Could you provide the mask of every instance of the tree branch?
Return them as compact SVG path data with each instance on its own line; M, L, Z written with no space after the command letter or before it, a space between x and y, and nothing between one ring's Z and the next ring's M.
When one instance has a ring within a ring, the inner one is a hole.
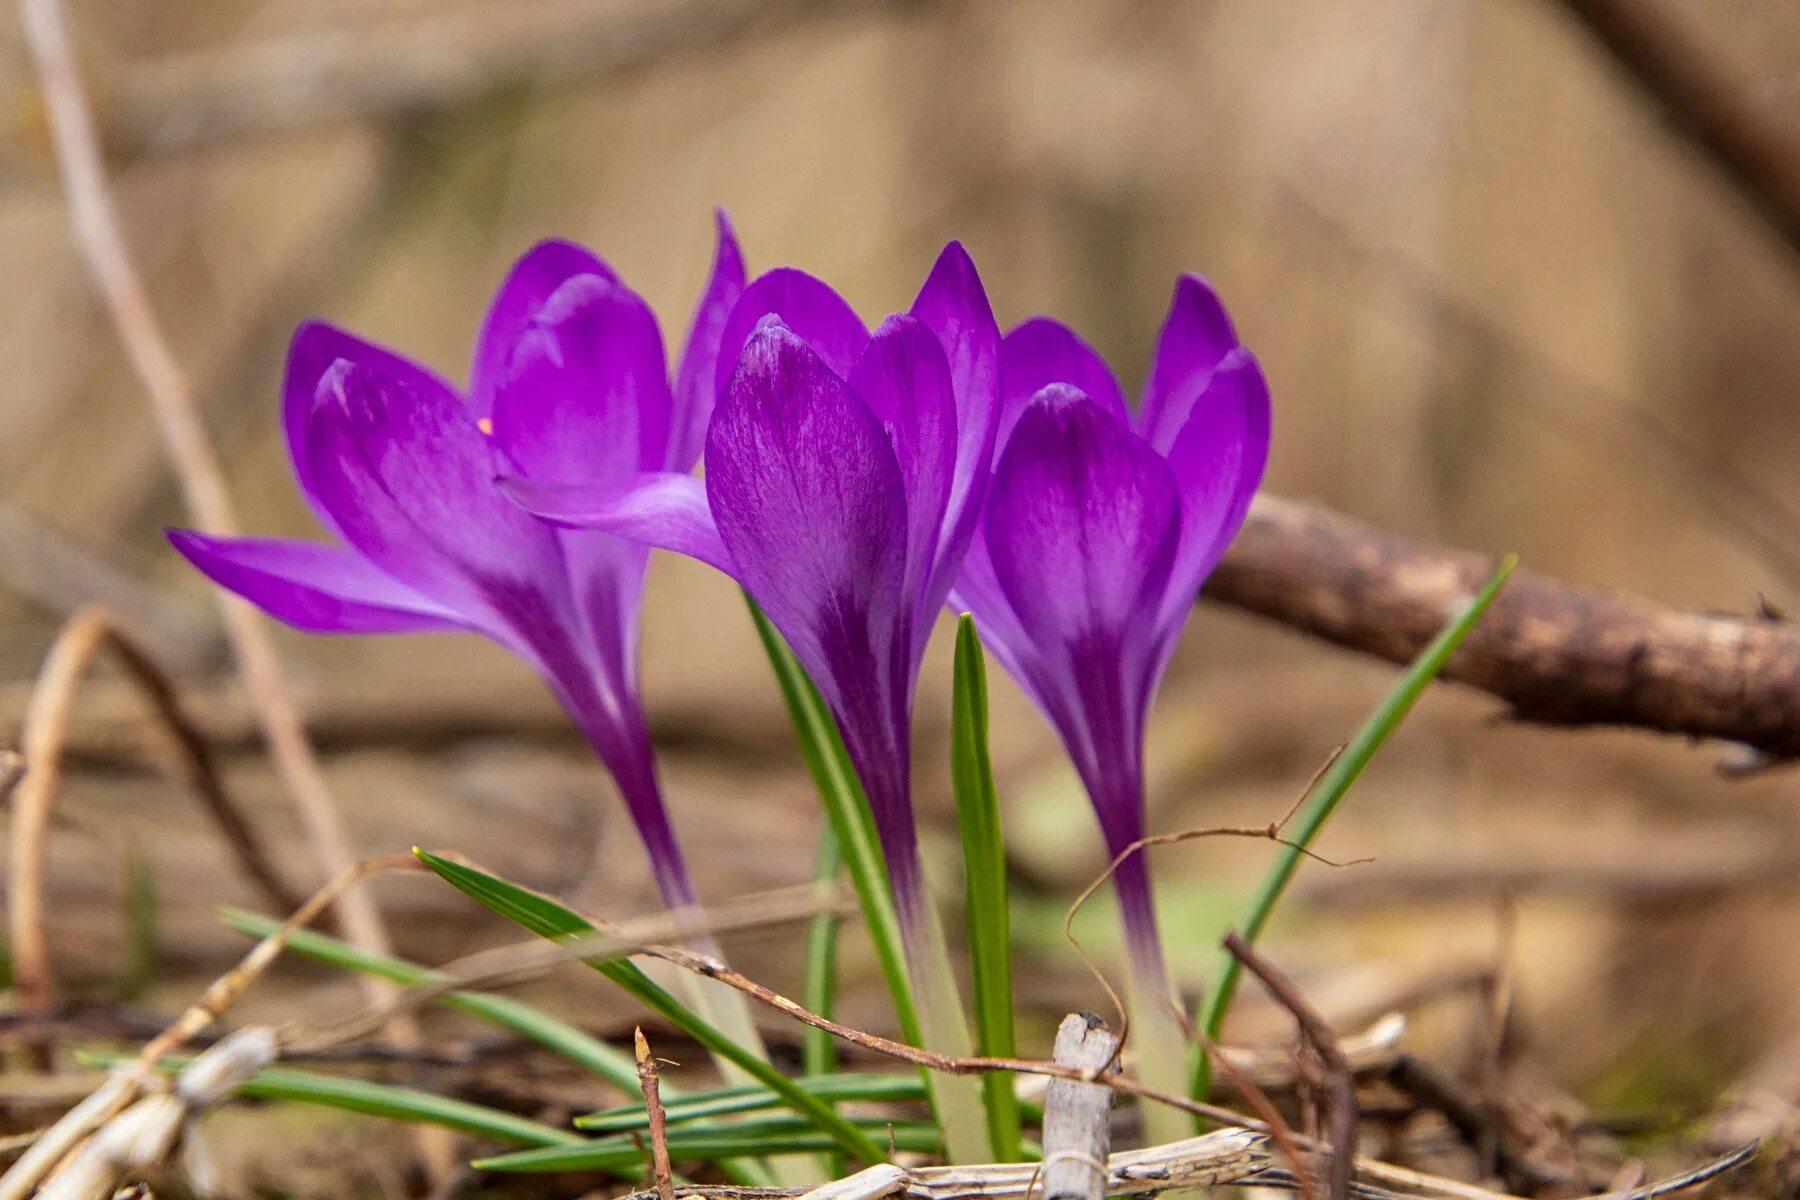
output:
M1446 667L1442 677L1474 686L1503 700L1521 720L1565 726L1626 726L1740 743L1775 758L1800 757L1800 633L1778 620L1677 610L1620 592L1571 585L1519 569L1489 614ZM1425 545L1309 504L1263 494L1255 503L1245 527L1201 594L1394 663L1407 663L1453 616L1496 567L1492 556Z

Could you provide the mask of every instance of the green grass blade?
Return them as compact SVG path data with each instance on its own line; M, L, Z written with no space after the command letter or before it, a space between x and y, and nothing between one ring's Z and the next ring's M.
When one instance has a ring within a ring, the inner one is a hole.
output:
M308 1104L413 1123L434 1125L511 1144L536 1147L566 1147L583 1145L587 1140L578 1134L487 1107L401 1087L286 1068L266 1068L235 1089L238 1096ZM129 1054L83 1054L78 1057L91 1066L112 1067L136 1060ZM171 1058L158 1063L158 1069L169 1073L184 1068L191 1060Z
M1421 652L1326 771L1321 775L1286 835L1293 845L1283 847L1252 897L1239 933L1253 945L1269 920L1303 856L1350 787L1496 599L1517 564L1516 557L1508 556L1495 574L1447 627ZM1199 1015L1198 1027L1216 1043L1241 977L1241 966L1233 956L1221 953L1215 972L1216 980ZM1195 1059L1193 1094L1204 1099L1211 1087L1211 1059L1202 1052Z
M841 916L837 911L818 912L809 925L806 946L806 960L802 1004L812 1012L829 1018L834 1012L837 986L837 950ZM837 1040L825 1030L806 1025L803 1032L802 1047L803 1070L808 1077L827 1077L838 1069ZM814 877L820 887L835 888L842 871L842 858L834 830L828 824L821 836Z
M668 1143L671 1159L680 1162L755 1155L761 1156L828 1151L835 1148L831 1139L800 1121L722 1126L696 1130L669 1130ZM644 1153L641 1135L601 1138L587 1143L524 1151L475 1161L476 1168L498 1172L556 1172L616 1169L641 1162ZM943 1137L932 1124L921 1122L895 1123L868 1121L868 1132L887 1143L890 1126L895 1149L908 1152L937 1153Z
M737 1064L754 1079L782 1097L789 1107L827 1135L831 1143L859 1161L880 1162L885 1153L867 1133L838 1114L829 1103L805 1092L752 1051L731 1040L676 999L627 958L586 958L585 962L706 1049ZM486 907L529 930L550 939L590 936L598 932L586 919L549 898L470 867L418 849L415 854L435 873Z
M833 910L816 913L809 924L806 943L806 958L802 1002L807 1009L822 1016L831 1017L835 1009L837 982L837 953L841 914ZM823 1077L836 1071L839 1060L836 1038L826 1031L809 1025L802 1028L802 1072L809 1077ZM835 889L842 871L842 857L835 832L827 821L821 835L814 875L816 883L823 889ZM840 1179L848 1169L842 1154L835 1151L825 1156L821 1164L826 1179Z
M808 1077L794 1081L799 1088L832 1102L919 1102L928 1099L926 1087L917 1074L839 1074ZM665 1104L666 1116L671 1125L697 1119L760 1111L783 1106L781 1098L762 1087L738 1087L690 1094ZM648 1118L642 1104L623 1106L575 1118L576 1128L591 1132L622 1132L648 1128Z
M633 1057L567 1023L509 997L473 992L450 992L438 998L438 1003L506 1030L562 1056L623 1091L634 1092L640 1087ZM397 959L367 954L333 937L304 929L289 939L289 950L333 967L382 978L406 987L428 985L438 978L431 969ZM280 927L280 921L241 909L227 908L220 913L225 924L252 937L264 938ZM664 1096L678 1100L680 1091L665 1083Z
M775 627L747 594L746 602L784 698L797 739L845 861L906 1041L921 1045L920 1027L878 835L858 778L827 705Z
M952 715L952 775L965 871L965 910L971 954L978 1053L984 1056L1014 1057L1015 1043L1010 928L1005 853L1000 814L988 746L987 684L983 656L973 617L963 613L957 628ZM990 1072L982 1080L990 1142L996 1162L1020 1160L1020 1115L1011 1073Z

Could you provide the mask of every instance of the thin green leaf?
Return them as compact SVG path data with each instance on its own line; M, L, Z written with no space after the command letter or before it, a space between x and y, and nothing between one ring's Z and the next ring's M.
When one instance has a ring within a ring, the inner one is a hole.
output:
M569 1024L509 997L461 990L438 996L438 1003L507 1030L556 1053L623 1091L636 1092L639 1084L633 1057ZM427 986L440 978L431 969L397 959L365 953L333 937L304 929L294 934L287 947L296 953L337 968L374 976L407 987ZM220 918L229 926L252 937L263 938L280 928L280 921L240 909L223 908ZM665 1083L662 1090L666 1098L679 1099L680 1091Z
M832 1102L915 1102L927 1099L925 1084L916 1074L840 1074L805 1077L795 1081L797 1087ZM782 1106L782 1099L762 1087L739 1087L692 1094L665 1105L665 1113L671 1125L696 1119L766 1110ZM575 1118L575 1127L592 1132L622 1132L648 1128L648 1116L642 1104L615 1108Z
M1239 933L1253 945L1267 924L1304 854L1362 771L1494 602L1517 564L1516 556L1508 556L1493 576L1447 627L1421 652L1314 786L1286 836L1293 845L1283 846L1251 899ZM1197 1024L1209 1040L1217 1042L1241 977L1241 965L1232 955L1222 953L1215 969L1216 980L1199 1015ZM1203 1052L1195 1058L1193 1095L1204 1099L1211 1090L1211 1062Z
M287 1068L266 1068L235 1089L238 1096L316 1105L356 1113L448 1128L460 1132L525 1146L563 1147L583 1145L586 1141L581 1135L491 1108L405 1088L344 1077L323 1075ZM77 1057L89 1066L112 1067L136 1060L132 1054L82 1054ZM170 1057L158 1064L159 1071L181 1071L191 1060Z
M865 1162L880 1162L884 1154L876 1142L857 1126L841 1117L828 1103L805 1092L748 1049L737 1044L676 999L627 958L586 958L585 962L706 1049L737 1064L754 1079L783 1097L789 1107L809 1120L850 1156ZM549 898L486 873L421 850L414 851L421 861L445 880L486 907L529 930L552 940L589 936L599 932L586 919Z
M835 909L817 913L809 925L806 946L806 963L802 1002L808 1010L829 1018L834 1012L837 986L837 952L841 915ZM802 1061L804 1074L811 1077L829 1076L838 1069L837 1040L825 1030L806 1025L802 1037ZM835 832L828 824L821 835L814 875L815 881L823 888L836 888L842 869L842 860Z
M802 1002L810 1011L829 1018L834 1014L837 986L837 954L841 914L833 908L817 913L809 924L806 943L806 959ZM807 1077L818 1078L836 1072L839 1059L836 1039L828 1031L808 1025L802 1031L802 1070ZM828 822L822 830L814 874L815 882L822 888L834 890L842 873L842 858L835 833ZM827 1179L841 1178L848 1168L840 1152L827 1154L821 1164Z
M985 665L973 617L965 612L959 620L956 641L952 719L952 774L965 872L965 910L971 955L978 1051L982 1056L1015 1057L1015 1042L1010 928L1005 852L999 807L988 747L988 710ZM982 1080L990 1143L997 1162L1020 1160L1020 1116L1011 1072L989 1072Z
M748 1123L695 1130L669 1130L668 1143L671 1159L678 1161L697 1161L736 1156L814 1153L836 1148L830 1138L798 1121ZM597 1139L579 1146L563 1146L504 1155L475 1161L476 1168L498 1172L558 1172L592 1170L612 1170L641 1161L643 1153L641 1136L632 1135ZM890 1128L895 1149L906 1152L938 1153L943 1138L935 1126L924 1122L892 1123L878 1120L867 1122L868 1131L887 1141Z
M781 690L799 744L847 866L905 1039L916 1045L921 1044L920 1027L884 861L868 804L835 722L821 695L772 623L746 593L750 613Z

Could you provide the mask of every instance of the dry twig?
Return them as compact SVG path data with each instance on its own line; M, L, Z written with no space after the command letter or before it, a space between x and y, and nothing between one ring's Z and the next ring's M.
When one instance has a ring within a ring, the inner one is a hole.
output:
M179 748L188 781L244 870L281 911L291 911L304 901L280 876L258 839L225 789L205 742L184 712L172 685L143 651L124 634L110 611L93 606L78 613L62 630L47 655L28 705L21 736L25 770L12 811L8 889L14 981L21 1007L30 1012L46 1012L52 1003L52 981L45 930L44 871L46 833L60 778L63 743L78 690L90 664L109 645L131 680L145 696Z
M88 101L82 87L67 26L58 0L19 0L24 30L41 83L76 240L147 396L192 518L207 533L231 533L237 524L221 470L197 418L188 383L175 358L132 260L109 189ZM252 607L222 592L218 594L227 631L277 769L294 802L322 869L333 876L351 865L353 856L322 772L285 685L282 667L263 619ZM388 942L373 903L360 891L346 898L340 915L349 940L367 952L386 953ZM385 986L370 978L370 994L380 994Z
M1351 1068L1334 1033L1287 976L1255 951L1241 935L1233 930L1224 937L1225 949L1256 977L1274 998L1292 1014L1304 1044L1311 1049L1325 1073L1325 1084L1330 1097L1332 1151L1327 1176L1329 1200L1347 1200L1353 1176L1353 1156L1360 1117Z
M661 1101L658 1067L640 1026L634 1029L634 1046L636 1067L645 1102L651 1142L653 1175L659 1200L673 1200L674 1195L667 1132L667 1117Z
M1108 1176L1107 1161L1111 1149L1109 1117L1114 1093L1099 1084L1052 1079L1045 1100L1042 1143L1041 1182L1043 1200L1100 1200ZM1057 1031L1052 1050L1056 1063L1103 1074L1114 1072L1122 1040L1091 1012L1066 1015Z
M132 1105L147 1088L158 1085L156 1067L160 1060L215 1022L273 963L295 931L313 922L348 889L370 876L387 871L415 871L423 869L416 859L403 853L358 862L327 883L288 918L278 930L252 947L235 967L214 981L172 1024L145 1045L132 1065L113 1071L104 1084L53 1124L0 1178L0 1200L24 1200L82 1143Z

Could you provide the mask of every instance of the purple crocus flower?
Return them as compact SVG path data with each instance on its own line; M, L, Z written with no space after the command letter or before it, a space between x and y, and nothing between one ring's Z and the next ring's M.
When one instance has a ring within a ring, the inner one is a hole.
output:
M1238 339L1220 300L1203 280L1187 275L1177 285L1140 406L1132 413L1110 369L1093 349L1065 326L1047 319L1028 320L1005 336L1001 354L1004 391L996 464L978 531L950 600L974 614L984 642L1056 727L1089 794L1110 852L1116 856L1145 834L1143 743L1148 710L1199 588L1241 526L1266 464L1270 427L1269 394L1258 363ZM1151 1016L1171 998L1144 857L1126 858L1114 875L1141 1013Z
M693 906L695 893L659 789L636 680L637 621L648 552L645 546L601 532L555 529L519 510L493 487L495 475L620 480L644 471L690 471L698 457L725 320L744 288L743 258L722 214L717 256L672 387L655 316L607 264L583 248L559 240L539 244L518 261L497 294L478 338L467 394L410 360L325 324L303 325L292 342L284 391L284 424L300 488L333 540L328 543L170 533L174 546L211 579L294 627L313 632L360 634L459 630L483 634L521 656L542 675L615 778L649 855L659 889L670 908Z
M777 269L751 282L726 323L716 373L719 401L706 438L704 483L686 476L650 475L623 487L604 481L572 488L510 480L508 489L523 506L552 521L619 531L709 562L742 584L787 640L830 706L865 788L879 831L909 957L918 963L927 915L910 795L909 724L914 688L930 628L969 547L986 483L998 409L999 332L974 265L958 243L946 247L909 312L891 316L871 334L847 303L825 283L796 269Z

